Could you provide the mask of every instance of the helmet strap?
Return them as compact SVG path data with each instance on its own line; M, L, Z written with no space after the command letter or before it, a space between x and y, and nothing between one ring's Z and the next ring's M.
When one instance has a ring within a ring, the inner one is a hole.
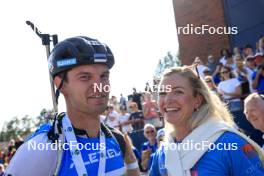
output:
M63 72L61 81L55 93L56 102L58 105L58 100L60 93L60 89L62 88L65 78L66 80L67 71L66 71L64 72Z

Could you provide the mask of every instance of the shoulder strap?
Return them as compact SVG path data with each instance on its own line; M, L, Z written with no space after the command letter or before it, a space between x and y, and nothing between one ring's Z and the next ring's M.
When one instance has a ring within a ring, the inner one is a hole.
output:
M126 142L122 133L116 129L113 128L106 125L107 124L102 124L103 129L102 127L103 132L108 133L110 133L110 136L114 137L118 143L120 147L120 149L123 155L123 159L125 157L126 151Z

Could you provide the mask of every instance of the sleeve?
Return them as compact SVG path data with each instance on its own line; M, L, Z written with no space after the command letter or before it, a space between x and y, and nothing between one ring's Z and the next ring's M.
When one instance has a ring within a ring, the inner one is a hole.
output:
M254 149L252 145L239 136L234 134L233 137L226 138L226 140L230 142L227 142L232 145L234 150L228 150L225 157L227 157L229 162L230 170L233 176L263 176L264 174L264 169L261 161L259 157L257 152Z
M5 172L6 175L19 176L37 176L35 175L42 176L53 175L53 174L55 170L57 159L57 151L55 150L50 150L50 148L42 147L49 143L48 142L48 138L46 133L43 133L36 136L23 144L22 144L13 157L8 166ZM46 146L50 147L50 144Z
M152 158L152 162L149 170L149 176L162 176L159 171L159 153L157 152L150 158Z

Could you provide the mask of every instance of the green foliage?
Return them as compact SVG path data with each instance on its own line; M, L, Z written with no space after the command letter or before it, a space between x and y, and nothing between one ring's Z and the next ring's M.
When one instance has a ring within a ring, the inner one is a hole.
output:
M23 117L22 118L14 117L9 121L4 123L3 127L0 133L0 142L4 141L8 141L13 138L14 138L18 135L23 136L28 135L34 131L42 124L46 123L51 120L53 113L54 115L53 111L44 109L42 109L40 113L37 117L33 117L33 118L27 115L26 115Z

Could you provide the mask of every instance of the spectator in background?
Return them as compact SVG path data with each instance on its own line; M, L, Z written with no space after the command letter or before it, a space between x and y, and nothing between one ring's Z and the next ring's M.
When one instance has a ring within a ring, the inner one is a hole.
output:
M236 78L237 77L241 84L241 93L243 96L243 98L245 98L244 96L249 94L250 92L250 88L248 78L248 73L246 67L244 66L244 62L243 58L239 55L235 55L234 58L236 66L236 69L234 70L235 74Z
M150 92L151 94L152 90L148 82L147 82L145 86L145 92Z
M249 82L250 92L254 92L256 90L252 87L253 79L253 75L256 69L255 58L253 55L250 55L246 57L245 60L246 63L245 68L247 71L247 78Z
M230 67L224 66L221 70L221 75L222 81L219 83L218 88L218 92L222 97L223 100L227 102L228 102L230 112L231 111L236 111L241 110L242 106L240 98L241 94L241 88L240 84L241 84L237 78L236 79L234 75L232 72Z
M117 98L115 97L117 96L111 96L111 98L109 100L109 105L110 103L112 107L113 105L114 110L118 112L119 112L119 107L120 109Z
M213 75L211 73L211 71L207 66L203 71L204 77L209 76Z
M121 108L127 110L126 100L124 96L123 98L123 94L120 94L120 102L119 100L120 110Z
M129 123L129 119L130 115L131 114L127 113L126 109L122 108L120 109L121 113L119 117L119 121L120 129L123 133L125 133L133 131L132 125Z
M4 164L4 158L5 156L3 151L0 151L0 164Z
M246 47L243 48L243 53L245 58L250 55L254 55L254 53L252 45L248 44L244 46Z
M158 87L160 80L159 78L155 77L154 76L153 83L153 87L152 91L153 89L152 96L153 96L153 100L157 102L158 100Z
M210 70L213 75L217 69L218 66L219 68L219 62L215 60L214 56L213 55L209 55L207 61L207 66Z
M258 42L258 45L257 52L259 52L263 54L264 56L264 36L260 37L260 38Z
M241 52L239 47L234 47L233 50L233 56L240 55L241 55Z
M138 93L137 94L136 88L133 88L133 93L131 97L132 98L132 102L136 102L139 110L142 110L142 106L141 102L142 94Z
M4 174L5 168L3 164L0 164L0 176L4 176Z
M12 139L9 141L8 148L8 156L10 160L16 151L15 142L15 141L16 140Z
M136 102L131 102L129 106L130 110L131 110L131 114L129 118L129 123L132 124L133 130L140 130L144 128L144 117L142 111L141 112L138 108L138 106Z
M203 73L206 68L207 68L200 59L199 57L196 57L194 60L193 64L197 67L199 76L202 78L204 78L204 73Z
M230 52L227 56L225 65L224 66L230 67L233 71L236 67L236 66L235 62L231 53Z
M17 135L16 139L15 140L15 145L16 151L24 142L24 141L20 135Z
M264 65L264 54L263 54L259 52L257 53L256 53L254 57L255 57L255 61L256 67L258 67L262 65Z
M165 136L165 130L166 129L162 128L158 130L157 132L156 139L158 144L158 148L160 145L162 141L163 143Z
M156 102L154 101L152 101L151 94L149 92L145 92L143 96L144 100L143 105L143 117L144 115L145 124L151 124L155 126L156 127L160 127L162 126L162 122L160 120L158 113L158 107Z
M156 130L154 126L150 124L146 124L144 127L144 135L145 137L148 141L142 144L141 152L142 154L142 164L143 169L148 170L150 167L150 160L151 154L156 152L158 145L158 143L156 139Z
M225 48L220 51L221 59L220 57L219 62L223 65L225 65L226 64L228 55L230 55L230 53L228 49Z
M258 70L254 72L252 77L253 81L252 83L252 87L258 91L259 93L264 94L264 65L260 65L258 68Z
M256 93L252 93L245 99L244 104L244 112L246 115L248 121L252 124L254 128L259 130L263 132L264 134L264 115L263 117L264 111L264 96L260 94Z
M210 76L206 76L204 79L207 85L211 91L212 92L217 95L220 96L220 94L218 94L217 87L214 82L213 78Z
M119 127L119 115L114 109L113 105L109 105L107 108L107 114L105 120L105 124L109 126L109 127L116 128L118 129Z

